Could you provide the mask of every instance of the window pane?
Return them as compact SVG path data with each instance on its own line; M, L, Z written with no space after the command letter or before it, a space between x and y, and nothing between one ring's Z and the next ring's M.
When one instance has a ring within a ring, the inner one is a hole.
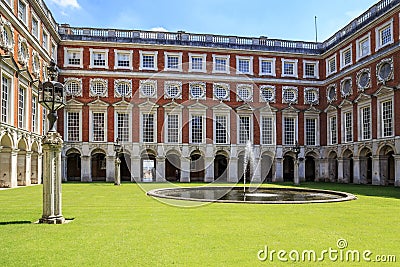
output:
M272 145L273 143L273 129L272 118L263 116L262 119L262 144L267 145Z
M77 112L68 112L67 115L67 135L68 141L79 141L79 131L80 133L79 124L79 113Z
M311 146L316 145L316 119L306 119L306 144Z
M143 55L142 58L143 68L153 68L151 69L155 68L154 59L154 55Z
M192 143L202 143L203 141L203 120L202 116L197 115L193 115L195 116L192 116L192 122L191 120L192 126Z
M393 136L393 132L392 107L392 101L387 101L382 103L382 112L383 132L383 137Z
M93 140L96 141L104 141L105 133L105 126L104 113L93 113Z
M352 142L353 138L352 137L352 129L353 131L352 124L353 124L352 119L352 114L351 112L347 112L346 114L345 112L345 142Z
M239 116L239 143L241 144L245 144L249 139L250 141L250 117L248 116Z
M18 93L19 91L18 98L18 126L19 128L23 128L25 127L24 123L25 103L24 104L25 98L25 91L24 89L20 87Z
M117 113L117 135L119 140L122 141L129 141L129 114L123 113Z
M179 118L177 114L169 114L167 118L168 133L167 135L168 139L167 142L172 143L178 143L179 139Z
M5 123L9 122L8 121L9 101L9 97L10 79L7 78L3 76L2 79L2 84L1 103L1 121Z
M284 144L287 145L294 145L295 143L295 118L287 117L285 117L284 120Z
M154 114L143 114L142 119L142 123L143 127L142 132L143 130L143 142L154 142Z
M371 137L371 133L370 126L371 122L370 109L369 107L366 107L361 110L362 112L362 137L364 140L372 138Z
M227 117L225 116L218 116L220 115L216 116L215 128L216 130L216 143L219 144L223 144L227 143Z
M331 117L330 120L330 130L331 144L336 144L337 142L337 130L336 130L337 128L336 117Z

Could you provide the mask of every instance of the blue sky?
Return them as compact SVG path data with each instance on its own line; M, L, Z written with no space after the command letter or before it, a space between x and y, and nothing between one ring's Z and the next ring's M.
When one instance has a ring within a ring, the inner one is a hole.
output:
M275 39L281 39L311 41L315 41L314 17L317 16L318 32L318 41L324 41L359 15L375 4L379 0L336 0L332 1L314 0L214 0L119 0L45 0L58 23L68 23L72 26L145 30L158 29L164 29L175 32L182 29L187 32L256 37L265 36Z

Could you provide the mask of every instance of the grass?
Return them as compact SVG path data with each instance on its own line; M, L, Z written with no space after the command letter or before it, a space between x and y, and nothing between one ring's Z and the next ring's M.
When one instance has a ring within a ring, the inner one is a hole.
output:
M137 184L124 184L119 187L106 183L72 184L63 184L63 213L66 218L75 218L72 223L61 225L39 225L29 223L37 220L41 216L42 200L42 186L36 186L0 191L0 266L267 266L292 266L292 262L281 263L275 258L273 262L269 261L262 262L257 259L257 252L267 245L270 250L314 250L318 252L331 247L337 250L336 241L342 237L348 241L348 249L357 250L371 250L374 254L393 255L400 261L399 231L400 219L400 188L353 185L314 183L303 184L304 187L338 190L356 194L359 200L339 203L287 205L217 204L212 204L194 208L184 208L167 205L145 195ZM335 264L326 257L326 261L312 264L318 266L331 266ZM311 266L311 262L302 262L295 264L301 266ZM365 266L366 262L352 264L358 266ZM154 187L168 186L153 184ZM392 266L389 262L383 266Z

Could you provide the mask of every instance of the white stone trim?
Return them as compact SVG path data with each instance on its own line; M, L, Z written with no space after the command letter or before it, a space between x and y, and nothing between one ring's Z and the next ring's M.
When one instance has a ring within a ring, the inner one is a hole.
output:
M271 76L276 77L276 58L271 58L259 57L259 75L262 76ZM271 73L266 73L262 72L262 62L263 62L266 61L271 62Z
M67 95L76 96L82 96L82 78L70 77L64 79L64 85L65 91ZM75 82L79 84L79 89L78 93L74 94L67 90L67 85L72 82Z
M205 100L206 98L206 83L204 82L189 82L189 97L190 99L194 99ZM193 96L192 91L192 87L196 85L198 85L202 87L203 89L203 94L201 96L197 97Z
M213 68L212 73L221 73L230 74L230 55L226 55L212 54L213 60ZM226 71L216 70L216 60L217 58L221 58L225 60L226 60Z
M365 68L364 68L357 72L356 77L356 83L358 90L358 92L362 92L366 90L364 89L368 89L371 88L371 68L369 67ZM359 83L361 76L365 73L367 73L369 77L369 79L366 86L364 86L364 87L360 85L360 81Z
M114 69L122 69L133 70L133 51L131 50L122 50L114 49ZM118 55L120 54L125 54L129 55L129 66L118 66Z
M9 52L13 52L14 44L14 29L9 21L3 19L5 18L1 17L0 18L0 45L6 52L11 51ZM9 41L10 42L6 43L6 39L4 34L4 30L6 30L10 35Z
M378 85L382 83L383 84L384 84L388 81L392 80L394 77L394 68L393 57L389 58L386 58L381 60L376 66L376 71L377 83ZM380 72L381 68L385 63L388 63L390 65L391 69L391 71L389 75L385 80L385 78L380 76Z
M206 54L188 53L189 59L189 67L188 72L198 72L205 73L207 72L206 67L206 58L207 54ZM197 57L200 58L202 58L202 68L201 70L195 69L193 69L192 59Z
M230 99L230 85L227 83L213 83L213 99L216 100L225 101L229 101ZM216 91L217 87L222 87L226 91L226 95L224 97L220 98L219 99L216 95Z
M64 47L64 67L74 67L83 68L83 48L74 48ZM79 65L69 64L68 61L68 54L72 52L76 52L79 53L80 60L80 64Z
M282 66L281 71L281 77L293 77L298 78L298 59L289 59L281 58ZM284 69L284 65L285 63L289 63L294 65L293 68L293 74L285 74Z
M0 116L0 123L13 124L14 124L14 113L15 115L14 109L14 105L13 107L12 102L15 98L14 82L14 75L9 72L8 72L3 68L1 68L0 71L1 72L0 79L2 85L2 77L5 76L8 80L9 78L10 82L8 90L8 106L6 122L2 122ZM2 86L0 89L0 97L1 99L2 91ZM0 111L1 113L1 109Z
M337 55L335 52L332 56L326 59L326 77L327 77L337 72ZM335 70L331 70L330 67L330 63L333 59L335 62Z
M109 67L108 61L108 57L109 49L97 49L89 48L90 56L90 63L89 68L106 69L110 68ZM94 63L94 54L97 54L95 53L103 54L105 59L105 65L103 66L95 66Z
M335 83L328 85L326 91L326 95L328 102L329 103L333 102L337 100L337 84ZM331 98L329 93L331 89L332 87L335 93L333 98Z
M26 67L29 61L29 47L26 39L19 35L18 38L18 62L22 65ZM25 53L24 51L25 49Z
M246 74L253 75L253 56L236 56L236 74ZM249 62L249 72L243 72L239 71L239 60L248 60Z
M253 85L251 84L237 84L236 87L236 99L237 101L252 102L253 100L253 96L254 94L253 89ZM247 98L243 98L240 94L240 90L242 90L242 89L246 90L250 93L249 94Z
M182 72L182 57L183 53L181 52L171 52L165 51L164 54L164 71L173 71ZM174 56L178 57L178 68L176 69L172 68L168 68L168 57L170 56Z
M115 79L114 82L114 97L119 97L117 98L123 97L128 98L132 97L132 80L130 79ZM118 90L118 86L121 84L127 84L129 87L129 91L124 95L122 95Z
M367 32L369 33L356 40L356 61L360 61L359 60L368 56L371 54L371 32ZM361 55L361 51L362 51L360 46L362 42L366 41L364 40L368 40L369 47L369 51L367 55Z
M304 104L308 104L317 105L319 104L319 88L307 87L305 88L304 89ZM315 97L314 101L308 101L307 97L306 97L308 92L309 92L313 93Z
M345 98L353 94L353 90L352 77L350 76L351 77L346 77L341 80L340 83L340 90L342 98ZM350 81L350 91L346 93L345 91L344 93L344 84L348 81Z
M108 93L108 79L96 78L91 78L90 81L90 85L89 96L92 97L107 97ZM93 88L96 83L104 83L102 84L106 87L105 88L100 94L96 94L93 90Z
M298 104L298 88L293 86L283 86L282 89L282 103ZM285 96L285 92L287 91L291 91L295 94L294 95L293 99L286 99Z
M35 78L39 79L40 75L40 57L38 53L34 50L32 52L32 73Z
M319 79L319 61L305 60L303 60L303 78L312 78ZM315 68L314 71L314 76L306 75L306 64L314 64Z
M393 44L394 40L394 33L393 29L394 23L393 25L394 19L392 18L387 22L376 28L375 28L376 46L375 51L377 51L391 44ZM387 43L383 45L382 42L382 40L380 34L381 31L387 27L390 27L391 36L391 40Z
M158 93L156 92L158 91L157 84L157 80L140 80L139 91L139 98L157 98ZM143 87L148 84L154 87L154 91L152 95L146 95L143 91Z
M182 99L182 82L180 81L165 81L164 84L164 99ZM168 87L172 85L174 85L178 87L178 94L175 96L170 95L170 93L168 91Z
M348 66L352 65L353 61L353 53L352 44L349 45L340 50L340 70L341 70ZM347 64L345 64L345 60L344 55L345 57L345 52L348 52L346 51L350 51L350 62Z
M158 69L158 59L157 61L158 55L158 51L144 51L140 50L139 52L140 58L140 63L139 70L152 70L157 71ZM143 64L143 57L144 55L153 56L154 62L154 67L152 68L148 67L144 67Z
M268 102L275 103L276 101L276 87L272 85L261 85L260 87L259 94L260 92L259 98L259 102ZM262 92L263 90L267 90L271 92L272 93L272 97L270 99L266 99L263 97Z

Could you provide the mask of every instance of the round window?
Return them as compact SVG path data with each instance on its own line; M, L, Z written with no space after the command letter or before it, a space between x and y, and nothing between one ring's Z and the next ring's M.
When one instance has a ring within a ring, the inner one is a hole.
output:
M141 90L142 94L147 97L151 97L154 96L155 92L155 86L153 84L149 83L144 83L143 85L142 83Z
M386 62L382 64L379 70L379 75L382 80L387 81L389 78L392 70L391 66L392 65L387 62Z
M80 85L79 83L75 81L70 81L72 82L67 83L65 87L67 92L69 95L73 95L75 96L79 94L80 92Z
M177 98L179 96L180 90L180 86L177 84L169 84L167 87L167 95L172 98Z
M295 94L294 90L288 89L284 91L284 98L286 102L295 102L296 98L296 94Z
M342 85L342 91L343 95L348 96L346 95L350 95L351 91L351 83L349 79L347 80L345 80Z
M198 84L196 84L191 86L191 96L194 98L201 98L204 94L204 90L202 86Z
M226 99L228 95L228 90L224 87L220 85L217 85L215 88L214 93L216 98L219 99Z
M370 76L368 72L363 72L359 77L358 83L359 87L364 88L366 88L368 85L370 80Z
M336 90L334 86L331 86L328 90L328 100L332 101L332 100L336 99Z
M117 91L121 96L125 96L124 97L129 95L131 91L130 85L129 84L125 82L122 82L117 85Z
M308 90L307 92L306 90L306 95L305 95L307 103L315 103L317 100L317 93L313 90Z
M274 97L274 92L272 88L262 88L261 90L261 94L262 98L266 101L272 101Z
M106 87L104 83L100 82L94 82L92 86L92 90L95 95L103 95L106 89Z
M250 88L246 87L240 87L239 86L238 91L239 98L243 100L244 101L248 100L252 97L251 96Z

